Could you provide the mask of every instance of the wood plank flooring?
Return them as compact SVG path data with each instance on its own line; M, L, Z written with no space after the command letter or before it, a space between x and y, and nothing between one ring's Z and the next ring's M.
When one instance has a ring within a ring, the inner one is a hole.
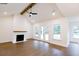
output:
M48 43L36 40L29 39L31 40L28 40L25 42L18 43L14 44L10 42L6 43L0 43L0 56L79 56L79 44L77 44L71 43L69 47L67 48L66 48L52 44L48 44Z

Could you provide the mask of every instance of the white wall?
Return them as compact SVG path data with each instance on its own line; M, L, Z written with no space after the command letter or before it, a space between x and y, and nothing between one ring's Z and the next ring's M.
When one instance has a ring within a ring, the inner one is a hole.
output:
M33 37L35 39L40 39L38 38L37 38L34 36L35 34L34 26L35 27L38 26L36 27L44 26L48 26L49 32L49 41L48 42L62 46L67 47L69 43L69 35L68 37L69 33L68 25L69 27L68 20L65 18L59 18L61 19L56 19L48 21L35 24L34 24L33 28L34 32ZM61 35L61 40L57 40L53 39L53 30L54 24L60 24L61 26L61 32L62 30Z
M13 21L13 31L21 30L24 31L28 31L26 32L26 36L27 38L25 39L32 38L32 24L28 21L26 16L19 15L15 15Z
M15 30L19 30L17 29L22 30L26 30L27 31L26 34L27 38L25 39L32 38L32 26L28 20L27 22L27 18L23 16L19 15L14 15L16 16L10 16L0 17L0 43L12 41L13 39L13 31Z
M8 16L6 17L0 17L0 43L7 42L12 40L12 19L13 21L12 16Z
M79 39L77 38L73 38L73 34L72 36L73 32L72 34L73 26L76 25L74 26L79 25L79 16L70 16L69 18L68 16L69 23L70 35L70 40L71 42L75 42L79 43Z

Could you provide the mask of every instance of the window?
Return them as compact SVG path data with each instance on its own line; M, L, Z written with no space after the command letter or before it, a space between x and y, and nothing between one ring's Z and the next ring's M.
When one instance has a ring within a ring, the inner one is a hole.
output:
M79 38L79 26L73 26L73 31L72 29L73 33L73 38Z
M61 31L60 24L55 24L54 27L54 31L53 38L59 40L60 40L60 33Z

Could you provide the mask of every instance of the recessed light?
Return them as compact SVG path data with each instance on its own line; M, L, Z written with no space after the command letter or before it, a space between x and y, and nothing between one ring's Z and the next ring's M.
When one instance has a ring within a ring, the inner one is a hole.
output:
M56 13L54 12L52 13L53 17Z
M7 12L2 13L5 15L7 15Z

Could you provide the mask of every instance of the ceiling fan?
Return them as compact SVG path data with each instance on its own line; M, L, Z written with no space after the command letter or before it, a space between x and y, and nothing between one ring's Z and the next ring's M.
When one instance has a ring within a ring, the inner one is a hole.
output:
M39 13L33 12L29 12L29 17L34 16L32 15L37 15Z
M37 4L35 3L31 3L19 14L23 15L26 11L28 14L30 18L32 15L37 15L37 13L32 11L32 7ZM27 11L30 10L29 12Z

